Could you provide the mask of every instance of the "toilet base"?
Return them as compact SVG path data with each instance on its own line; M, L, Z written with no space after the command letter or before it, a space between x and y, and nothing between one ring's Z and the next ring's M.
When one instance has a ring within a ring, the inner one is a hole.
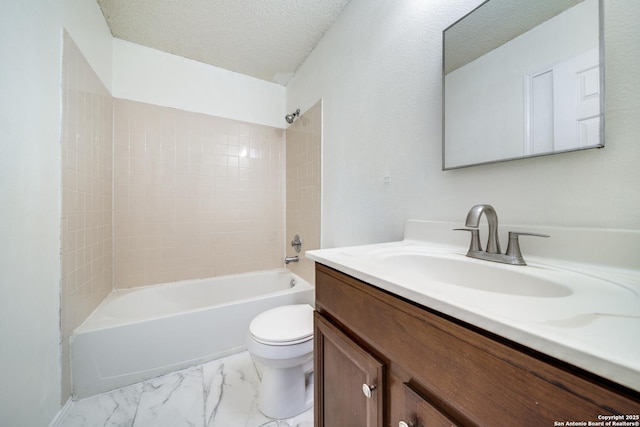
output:
M281 369L270 368L265 366L261 381L258 399L258 408L264 415L270 418L279 419L291 418L309 409L313 406L313 371L305 371L303 366Z

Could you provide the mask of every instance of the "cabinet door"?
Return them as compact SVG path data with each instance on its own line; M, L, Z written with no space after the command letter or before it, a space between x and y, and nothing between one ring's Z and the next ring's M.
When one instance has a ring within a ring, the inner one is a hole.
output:
M346 426L353 427L383 427L383 405L384 401L383 364L348 337L316 312L314 316L315 326L315 425L330 427Z
M404 419L399 423L399 427L457 427L457 424L448 416L439 410L427 399L422 396L417 392L413 388L410 384L404 384L403 388L404 408Z

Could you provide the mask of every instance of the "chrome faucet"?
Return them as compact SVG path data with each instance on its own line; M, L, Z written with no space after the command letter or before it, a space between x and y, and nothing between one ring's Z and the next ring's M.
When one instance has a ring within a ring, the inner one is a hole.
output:
M471 233L471 240L469 249L466 256L489 261L517 265L526 265L519 246L519 236L524 235L528 236L547 237L550 236L536 233L516 232L510 231L508 245L505 254L501 254L498 232L498 220L496 210L490 205L484 204L480 204L472 207L467 215L465 226L471 228L459 228L453 230L468 231ZM488 224L488 231L487 250L483 250L480 242L479 231L479 225L482 214L486 216Z
M295 263L299 262L299 257L297 256L293 256L291 257L285 257L285 265L290 263L293 262Z
M465 227L471 227L475 229L479 228L479 224L482 214L485 214L488 224L488 233L489 233L486 252L493 254L501 254L498 233L498 219L496 211L491 205L480 204L472 207L468 213L466 219Z
M296 234L290 244L295 249L296 253L300 253L302 244L302 242L298 234ZM299 258L296 254L296 256L290 256L292 257L285 256L285 265L286 265L290 263L295 263L299 262Z

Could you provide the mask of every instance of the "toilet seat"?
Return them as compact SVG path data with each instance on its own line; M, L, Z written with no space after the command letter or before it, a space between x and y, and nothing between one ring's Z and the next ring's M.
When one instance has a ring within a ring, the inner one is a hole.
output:
M250 324L249 329L252 338L256 341L263 344L277 346L282 346L298 344L311 340L313 337L313 307L307 304L301 304L299 305L290 305L277 307L266 311L255 317Z

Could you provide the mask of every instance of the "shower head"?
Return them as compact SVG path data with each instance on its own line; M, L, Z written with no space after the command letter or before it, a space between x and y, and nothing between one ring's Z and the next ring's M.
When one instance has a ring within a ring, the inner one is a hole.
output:
M286 123L292 124L296 118L297 117L300 115L300 109L297 109L294 113L286 115L284 119L288 122Z

